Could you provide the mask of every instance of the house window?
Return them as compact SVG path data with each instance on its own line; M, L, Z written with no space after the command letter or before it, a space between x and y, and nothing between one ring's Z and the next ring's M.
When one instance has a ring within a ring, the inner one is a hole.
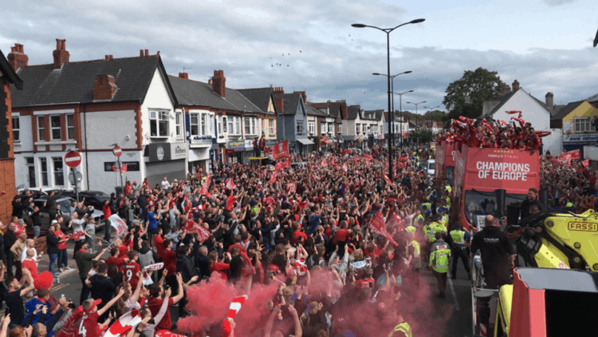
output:
M219 137L223 137L223 134L224 130L222 129L223 125L222 120L224 119L220 116L218 116L217 119L217 132L219 136Z
M192 136L198 136L199 134L199 114L195 113L191 113L193 114L190 114L190 132Z
M269 134L270 136L274 136L275 135L274 130L274 119L268 119L269 124L268 126Z
M234 117L234 134L236 135L240 135L241 131L241 118L239 117Z
M227 119L227 117L224 117L223 120L224 128L224 132L233 133L233 118ZM228 124L227 122L228 120Z
M321 134L326 134L327 132L327 124L325 123L321 123L320 126L321 130L320 131Z
M253 134L251 128L251 120L254 118L250 118L246 117L244 121L245 127L245 134Z
M361 131L361 124L357 123L356 124L356 132L358 135Z
M27 168L29 188L37 186L36 182L36 178L35 167L34 158L32 157L26 157Z
M12 122L13 138L15 143L19 143L20 141L20 120L19 115L13 115L12 118Z
M42 186L49 186L48 181L48 171L46 158L39 158L40 162L40 168L41 174Z
M200 117L200 125L201 135L204 136L206 135L206 127L207 129L206 120L206 114L201 114Z
M63 161L62 157L52 157L54 174L54 184L56 185L63 186L64 184L64 178Z
M44 141L45 139L45 116L38 116L37 118L38 136L38 141Z
M296 121L296 133L300 135L305 133L303 120L298 120L300 121Z
M582 117L578 118L575 118L575 132L586 132L591 131L591 127L590 120L588 117Z
M76 139L75 138L75 128L74 115L70 114L68 114L67 116L66 114L67 128L67 139L72 140Z
M313 121L308 121L308 133L313 134L315 133L315 122Z
M183 119L182 112L176 112L175 119L176 117L175 123L176 127L175 128L177 138L182 138L183 134L183 122L182 124Z
M61 130L60 115L54 115L50 116L50 121L51 139L54 140L61 140Z
M165 111L150 111L150 137L168 137L169 132L168 128L169 124L169 113Z
M214 135L214 115L210 114L208 116L207 114L208 124L208 131L207 135L211 137Z

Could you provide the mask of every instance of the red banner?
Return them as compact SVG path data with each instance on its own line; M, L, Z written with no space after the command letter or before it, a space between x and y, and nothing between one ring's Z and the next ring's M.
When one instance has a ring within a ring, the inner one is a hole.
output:
M202 243L207 240L210 236L211 235L209 231L197 223L192 220L187 220L184 229L187 233L194 233L198 234L198 239L200 243Z
M589 165L589 159L585 159L587 160L582 161L582 164L584 167L588 167Z
M273 159L278 161L278 160L282 159L287 158L291 155L289 155L288 144L288 140L284 140L286 141L279 142L272 147L272 149Z
M455 179L459 181L463 181L463 189L466 190L474 189L485 192L500 189L506 189L507 193L526 194L529 188L534 188L539 189L540 185L540 161L538 152L523 151L515 149L472 148L464 146L461 153L458 154L455 169Z
M387 232L385 223L384 219L382 215L382 211L381 210L376 213L376 214L372 220L370 221L369 225L373 232L383 236L384 237L392 243L393 245L398 246L398 242L397 244L392 238L391 235Z
M579 149L571 151L565 153L567 153L571 155L571 159L581 159L581 153Z
M268 184L274 184L276 181L276 172L273 172L269 181L268 180Z

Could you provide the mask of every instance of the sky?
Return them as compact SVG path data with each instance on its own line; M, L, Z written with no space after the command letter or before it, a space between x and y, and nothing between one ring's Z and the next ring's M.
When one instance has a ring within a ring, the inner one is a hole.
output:
M387 53L386 34L375 29L350 27L356 22L388 29L422 17L425 22L403 26L390 33L390 75L412 70L394 79L394 92L415 91L402 96L402 110L415 112L415 103L427 101L418 105L418 113L431 109L446 110L442 103L447 86L462 76L464 71L482 67L495 72L509 85L517 78L523 89L542 101L547 92L553 92L555 105L584 99L598 93L598 48L591 48L598 26L598 0L332 0L273 1L269 0L118 0L89 1L85 0L19 0L4 3L0 36L0 48L6 56L15 43L23 44L30 65L51 63L57 38L64 39L72 61L103 59L108 53L116 58L138 56L140 49L149 49L151 55L159 51L167 72L173 75L186 71L191 79L207 82L217 68L224 71L227 87L238 89L266 87L283 87L286 92L305 91L309 102L346 100L349 105L358 104L366 110L387 108L387 82L385 76L372 76L374 72L387 74ZM399 98L395 95L395 109L399 110Z

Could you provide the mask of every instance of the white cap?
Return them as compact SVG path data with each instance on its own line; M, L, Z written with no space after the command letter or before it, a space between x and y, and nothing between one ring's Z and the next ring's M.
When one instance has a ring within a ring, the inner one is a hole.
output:
M58 224L58 221L56 220L52 220L51 223L51 225Z

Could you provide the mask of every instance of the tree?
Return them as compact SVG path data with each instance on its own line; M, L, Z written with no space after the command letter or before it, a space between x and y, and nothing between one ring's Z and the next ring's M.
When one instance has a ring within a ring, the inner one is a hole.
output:
M499 98L503 89L507 84L502 82L496 71L490 71L481 67L473 71L465 71L461 78L449 84L447 88L443 103L449 111L449 118L456 118L459 116L463 116L471 118L476 118L481 115L484 101L495 100Z

